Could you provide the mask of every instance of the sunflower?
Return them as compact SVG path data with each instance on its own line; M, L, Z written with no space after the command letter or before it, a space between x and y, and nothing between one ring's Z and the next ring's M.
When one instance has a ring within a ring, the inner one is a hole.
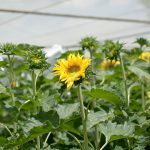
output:
M101 69L103 70L107 70L115 66L116 65L120 64L120 61L113 60L107 59L105 59L105 61L104 59L100 65Z
M59 59L55 65L54 66L53 70L56 75L59 75L60 81L65 82L65 85L66 83L68 89L71 88L75 81L77 81L81 79L81 78L85 78L85 73L87 68L90 64L91 60L90 58L83 58L83 56L79 54L75 55L76 54L68 54L70 55L66 58L68 59Z
M139 57L140 59L145 60L145 61L150 63L150 52L143 52Z

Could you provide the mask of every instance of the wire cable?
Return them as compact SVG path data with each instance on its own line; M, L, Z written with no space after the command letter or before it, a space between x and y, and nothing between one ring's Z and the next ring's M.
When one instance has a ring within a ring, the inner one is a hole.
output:
M20 10L10 9L0 9L0 12L10 13L25 14L35 15L42 16L60 17L71 18L78 19L82 19L97 20L110 21L119 22L134 23L149 24L150 24L150 21L149 20L145 20L131 19L116 18L112 17L106 17L92 16L78 15L70 14L54 13L45 12L33 11Z

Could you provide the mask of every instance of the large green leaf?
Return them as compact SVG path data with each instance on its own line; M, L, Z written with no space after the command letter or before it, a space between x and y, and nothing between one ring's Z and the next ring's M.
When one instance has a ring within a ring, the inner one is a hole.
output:
M129 66L128 69L139 77L140 79L145 78L149 80L150 80L150 74L147 72L135 66Z
M106 141L110 141L108 142L120 139L129 137L133 136L134 130L134 125L130 125L125 122L125 124L121 124L113 123L109 121L108 123L100 124L99 127L100 127L100 131L105 135L106 139Z
M53 130L55 128L53 128L51 123L47 121L48 122L46 122L41 126L35 127L31 129L28 135L28 136L23 135L18 137L17 139L9 141L5 146L5 149L12 148L23 144L27 142L32 140L41 135L49 132Z
M37 119L41 121L42 122L48 121L52 123L50 124L54 125L52 126L56 128L59 126L60 122L59 116L56 110L51 110L47 112L41 112L37 115Z
M68 104L58 105L57 111L59 115L60 119L68 119L73 113L78 111L79 107L79 103L74 103L72 104Z
M106 113L105 111L101 111L95 112L91 111L88 115L87 126L88 130L91 128L95 125L99 123L107 120L111 117L113 117L113 114L111 113Z
M115 93L114 92L101 89L93 89L89 92L85 92L85 94L94 98L99 98L110 102L117 105L122 103L121 97L119 96Z

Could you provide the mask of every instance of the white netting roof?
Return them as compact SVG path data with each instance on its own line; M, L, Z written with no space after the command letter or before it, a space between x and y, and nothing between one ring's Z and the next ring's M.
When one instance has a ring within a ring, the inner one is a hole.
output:
M136 37L141 37L150 38L150 0L0 0L0 42L27 43L46 46L50 46L56 44L64 46L69 46L71 47L77 45L80 39L88 35L93 35L99 40L112 39L117 40L121 40L127 42L133 42Z

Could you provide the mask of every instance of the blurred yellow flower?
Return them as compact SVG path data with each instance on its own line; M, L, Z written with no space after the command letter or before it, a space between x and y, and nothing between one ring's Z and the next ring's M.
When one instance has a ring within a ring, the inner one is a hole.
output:
M59 75L60 81L64 81L67 86L68 89L71 88L74 82L75 81L80 80L80 79L85 77L85 73L87 68L90 64L91 60L90 58L84 58L79 54L77 54L77 57L75 54L71 54L66 58L68 59L62 59L58 60L53 69L54 73L57 75Z
M100 66L102 70L106 70L111 68L115 66L116 65L120 64L120 61L112 60L108 59L104 59L106 60L103 60L101 64L100 65Z
M147 94L148 99L150 99L150 91L148 91Z
M139 57L140 59L145 60L145 61L150 63L150 52L143 52Z

